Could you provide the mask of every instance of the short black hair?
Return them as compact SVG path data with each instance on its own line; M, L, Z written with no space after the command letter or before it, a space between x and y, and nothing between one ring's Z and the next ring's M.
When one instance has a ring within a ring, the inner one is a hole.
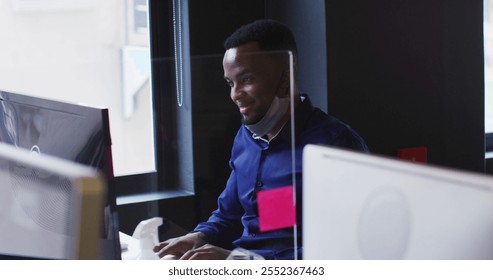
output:
M297 48L294 36L291 30L285 25L277 21L270 19L261 19L248 24L244 25L239 28L226 39L224 43L224 48L227 50L251 42L258 42L260 49L264 51L275 51L288 50L292 52L295 57L297 56Z

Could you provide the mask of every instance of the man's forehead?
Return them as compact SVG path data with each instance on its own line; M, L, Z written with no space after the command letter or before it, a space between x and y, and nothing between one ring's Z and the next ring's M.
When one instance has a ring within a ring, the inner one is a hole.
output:
M224 63L230 63L237 60L238 56L238 49L236 48L231 48L227 50L226 51L224 55L223 62Z

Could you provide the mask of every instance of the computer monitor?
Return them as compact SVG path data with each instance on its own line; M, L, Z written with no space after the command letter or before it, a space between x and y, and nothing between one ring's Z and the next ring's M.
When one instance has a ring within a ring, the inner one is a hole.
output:
M102 241L101 259L121 259L121 251L119 239L119 225L116 207L116 197L114 184L108 109L75 104L10 92L0 91L0 141L36 153L49 155L97 168L104 175L108 185L108 192L106 205L104 209L104 229L102 233Z
M98 108L63 102L5 91L0 91L0 141L38 153L51 155L98 168L109 178L113 177L113 171L111 155L111 140L109 126L108 110L104 108Z
M307 145L304 150L303 159L303 247L304 259L381 259L448 260L493 259L493 177L482 174L472 173L338 149L323 146Z
M0 258L13 259L97 259L100 254L100 235L102 223L102 210L105 203L106 187L105 178L96 169L62 159L44 155L40 155L0 142Z

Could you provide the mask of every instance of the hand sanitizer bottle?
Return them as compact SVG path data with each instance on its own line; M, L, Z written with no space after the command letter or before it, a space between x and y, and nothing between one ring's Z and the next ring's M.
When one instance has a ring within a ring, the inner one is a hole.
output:
M158 227L162 225L163 221L162 217L154 217L140 222L135 229L132 237L139 240L140 251L136 258L136 259L151 260L160 260L159 256L153 251L154 246L159 242L158 235Z

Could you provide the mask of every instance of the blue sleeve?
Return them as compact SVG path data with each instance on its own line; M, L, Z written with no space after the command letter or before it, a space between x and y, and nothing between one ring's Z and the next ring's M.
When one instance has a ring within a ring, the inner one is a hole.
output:
M243 227L241 221L244 212L237 194L237 184L234 169L232 167L232 171L228 180L225 188L218 198L218 208L214 211L212 213L208 220L208 221L198 224L194 231L198 231L204 233L207 237L209 243L223 248L230 249L233 247L232 242L240 237L243 231Z
M337 137L334 139L333 144L334 146L338 146L350 149L357 151L360 151L365 153L369 153L369 149L367 145L361 136L355 132L352 128L347 125L342 124L344 125Z

